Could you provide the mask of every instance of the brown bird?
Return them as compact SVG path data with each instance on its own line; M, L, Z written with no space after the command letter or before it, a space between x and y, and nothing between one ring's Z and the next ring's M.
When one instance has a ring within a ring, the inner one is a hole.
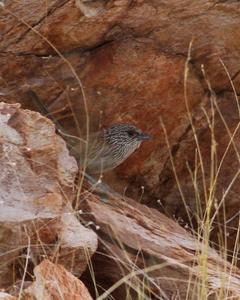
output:
M77 158L81 167L85 166L88 174L98 174L114 168L121 164L124 161L138 148L144 140L148 140L152 137L145 133L133 125L129 124L116 124L112 125L108 128L89 136L88 142L86 142L81 139L67 135L57 120L53 120L59 133L63 135L68 145L71 154ZM50 117L49 111L33 91L29 91L28 95L41 113Z
M110 127L90 136L87 151L87 155L85 155L86 151L86 145L78 141L75 145L70 145L70 151L73 155L79 159L81 165L85 164L84 163L84 156L85 158L86 169L89 174L101 173L114 168L121 164L124 161L141 145L142 141L151 139L151 137L133 125L129 124L115 124L110 126Z

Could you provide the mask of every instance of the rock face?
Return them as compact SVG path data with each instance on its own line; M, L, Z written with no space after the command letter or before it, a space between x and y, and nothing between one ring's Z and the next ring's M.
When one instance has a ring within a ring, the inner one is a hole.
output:
M167 299L226 299L231 296L237 299L240 293L240 271L220 257L217 252L182 228L176 223L154 209L138 203L129 198L107 192L102 189L99 198L90 194L86 197L82 207L87 211L86 218L99 226L98 234L100 242L100 246L93 258L95 269L94 278L105 292L98 299L107 299L110 294L117 299L127 299L127 293L130 287L135 291L141 289L143 299Z
M56 300L60 299L83 300L93 300L83 283L75 277L69 272L66 271L62 266L54 264L47 260L45 260L34 269L34 274L36 278L35 282L29 287L25 290L23 295L23 299L27 300L34 299Z
M17 261L28 264L37 264L43 256L58 257L58 261L68 268L70 266L69 261L76 261L71 271L79 275L85 269L87 262L86 252L89 252L89 258L96 249L97 241L95 233L82 226L76 218L70 206L74 196L74 182L77 170L76 160L69 156L65 143L60 137L56 135L53 123L38 113L20 109L20 104L9 105L4 103L0 103L0 147L1 151L0 160L1 167L0 190L1 209L0 214L1 256L2 257L0 283L0 287L6 287L19 277L21 278L23 270Z

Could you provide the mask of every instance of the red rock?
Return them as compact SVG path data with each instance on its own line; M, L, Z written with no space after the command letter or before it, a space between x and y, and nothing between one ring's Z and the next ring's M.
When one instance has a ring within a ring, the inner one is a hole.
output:
M188 232L179 225L156 210L136 202L129 198L107 192L98 188L102 191L100 198L89 194L83 207L91 214L86 214L85 218L94 222L99 228L100 246L92 261L94 268L94 280L105 292L98 299L104 299L112 296L117 299L126 299L126 294L135 291L139 294L139 285L145 284L141 292L143 299L156 296L160 298L173 299L177 294L179 299L193 298L198 299L203 299L204 291L214 299L218 297L221 290L224 299L229 296L238 299L240 291L240 271L233 265L227 262L213 249ZM100 201L103 196L104 202Z
M1 248L1 257L6 263L1 267L0 286L5 287L12 283L14 265L16 269L20 268L17 263L19 256L25 257L27 252L32 252L29 259L33 264L46 255L53 256L58 255L59 261L67 267L69 259L76 262L72 270L77 274L82 274L87 264L87 259L85 255L87 248L90 256L97 248L97 238L94 232L82 226L76 218L71 207L71 203L75 194L74 182L78 168L74 158L70 157L65 143L55 132L55 128L52 122L37 113L21 109L19 104L11 105L0 102L0 162L1 166L0 193L1 206L0 215L0 226L1 244L5 246ZM71 256L74 251L74 258ZM55 247L59 249L57 253Z
M60 299L79 300L91 300L92 298L89 293L87 289L82 282L60 265L54 264L48 260L44 260L40 265L36 266L34 270L35 280L33 284L28 288L24 292L23 299L34 299L38 300L42 299L47 300L56 300Z

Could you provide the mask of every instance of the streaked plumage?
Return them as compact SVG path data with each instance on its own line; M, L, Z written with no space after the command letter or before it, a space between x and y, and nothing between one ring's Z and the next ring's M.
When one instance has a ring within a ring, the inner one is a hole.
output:
M87 153L86 157L86 143L80 141L80 139L72 137L66 134L64 128L60 125L58 121L53 118L52 119L55 124L56 128L64 138L70 150L71 154L75 156L79 162L80 166L82 167L86 165L86 169L89 174L94 174L103 172L115 168L128 158L141 144L143 140L149 140L150 136L131 124L115 124L110 126L110 127L90 136L89 139ZM37 96L34 91L28 91L28 95L37 109L44 115L51 117L48 110L43 103Z
M139 129L132 125L128 124L115 124L94 135L90 136L89 142L88 151L86 162L86 168L88 173L92 174L104 172L111 169L115 168L128 158L141 144L143 140L151 139L149 135L144 133ZM78 142L76 145L72 146L70 151L73 155L79 159L81 165L85 164L84 163L85 151L85 146L81 143Z

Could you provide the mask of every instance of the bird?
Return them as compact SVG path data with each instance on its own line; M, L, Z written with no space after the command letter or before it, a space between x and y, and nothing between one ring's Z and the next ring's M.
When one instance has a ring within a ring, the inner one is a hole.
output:
M73 155L77 160L81 168L85 170L87 174L101 174L115 168L125 161L133 152L138 149L143 141L149 140L152 138L149 134L144 132L133 124L123 123L112 124L108 127L101 130L96 133L90 134L87 141L67 134L58 121L52 118L57 130L64 138L68 146L71 155ZM51 117L51 115L46 107L43 103L33 91L29 91L28 94L38 111L44 115Z
M84 161L85 163L86 171L90 174L97 174L105 172L115 168L123 162L134 152L138 149L143 141L151 139L151 136L135 126L131 124L121 123L117 123L119 124L114 124L104 129L97 133L90 135L88 145L86 150L86 143L84 144L78 141L74 146L73 143L70 147L70 153L71 153L80 160L80 165L84 165Z

